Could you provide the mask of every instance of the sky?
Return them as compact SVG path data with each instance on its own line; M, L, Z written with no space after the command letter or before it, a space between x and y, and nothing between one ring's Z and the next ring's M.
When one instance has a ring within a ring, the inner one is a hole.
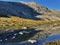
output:
M36 0L34 1L38 4L44 6L50 9L54 9L55 10L60 11L60 0ZM0 0L1 1L11 1L18 2L22 1L27 2L31 2L35 0L33 0Z

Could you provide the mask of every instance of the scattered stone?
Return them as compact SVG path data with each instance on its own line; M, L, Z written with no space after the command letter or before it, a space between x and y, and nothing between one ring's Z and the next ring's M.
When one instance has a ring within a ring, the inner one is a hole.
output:
M1 42L3 41L1 40L0 40Z
M31 32L23 31L23 33L29 33Z
M28 42L32 43L32 44L38 41L34 40L30 40L29 38Z
M5 40L7 40L6 38Z
M19 32L19 34L23 35L23 32Z
M16 36L11 37L14 39L15 37Z
M17 35L17 33L13 34L16 35Z
M36 28L35 31L39 31L41 29Z
M27 27L23 27L22 29L27 29Z

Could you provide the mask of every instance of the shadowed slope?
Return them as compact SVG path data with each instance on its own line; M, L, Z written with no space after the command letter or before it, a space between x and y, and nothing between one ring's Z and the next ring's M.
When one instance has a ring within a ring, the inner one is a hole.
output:
M39 15L41 14L37 12L32 8L25 4L16 2L4 2L0 1L0 15L9 15L18 16L22 18L33 19L39 19L34 16Z

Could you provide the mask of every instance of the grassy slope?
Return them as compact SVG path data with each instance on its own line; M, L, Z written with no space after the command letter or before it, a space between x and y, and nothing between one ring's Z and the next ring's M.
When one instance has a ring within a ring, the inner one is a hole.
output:
M24 27L35 27L46 24L48 25L52 25L56 24L59 25L60 23L59 24L60 21L49 21L45 22L47 21L42 21L30 20L17 17L13 17L13 16L10 18L1 18L0 16L0 29L8 29L6 28L11 29L20 29Z
M45 25L49 25L47 26L52 25L56 26L60 25L60 21L45 21L33 20L25 19L13 16L12 16L9 18L0 17L0 29L5 29L3 30L8 29L22 29L24 27L28 27L32 28L43 25L44 26ZM3 31L1 32L0 30L0 33L5 32Z

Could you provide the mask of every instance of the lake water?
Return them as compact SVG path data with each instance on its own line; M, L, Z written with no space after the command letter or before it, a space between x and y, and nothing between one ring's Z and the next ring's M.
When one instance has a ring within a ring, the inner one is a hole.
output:
M60 40L60 34L56 34L58 35L48 36L48 37L41 40L38 40L35 45L38 45L36 44L41 45L44 44L42 43L49 42L59 40Z
M20 43L3 43L5 44L1 43L0 44L1 45L41 45L46 42L52 42L50 41L60 40L60 34L56 34L58 35L48 36L48 37L41 40L39 40L34 44L28 43L30 42Z

